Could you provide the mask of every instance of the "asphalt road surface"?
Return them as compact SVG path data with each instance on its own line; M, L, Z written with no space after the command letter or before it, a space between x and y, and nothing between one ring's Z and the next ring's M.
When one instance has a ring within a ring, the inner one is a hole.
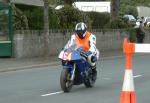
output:
M125 61L124 58L117 58L115 59L109 59L103 60L98 62L98 78L94 87L92 88L87 88L86 89L84 85L74 86L72 89L70 93L63 93L60 88L59 79L61 71L61 66L57 66L38 68L17 71L7 72L1 72L0 75L0 103L119 103L121 90L122 90L123 81L125 65ZM150 55L146 55L142 56L138 56L134 57L133 64L133 68L134 80L137 103L149 103L150 101Z

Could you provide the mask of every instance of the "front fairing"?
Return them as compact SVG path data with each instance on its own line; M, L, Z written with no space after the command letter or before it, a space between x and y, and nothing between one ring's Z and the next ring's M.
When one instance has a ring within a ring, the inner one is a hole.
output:
M69 42L65 45L64 49L60 52L59 57L59 58L63 60L68 61L80 60L81 59L80 52L82 49L82 47L78 47L75 42L71 42L69 39Z

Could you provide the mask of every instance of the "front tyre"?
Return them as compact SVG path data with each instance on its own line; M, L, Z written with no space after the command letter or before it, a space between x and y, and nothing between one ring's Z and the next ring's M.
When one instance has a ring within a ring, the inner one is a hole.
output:
M68 70L67 69L63 69L61 73L60 80L61 89L65 92L70 92L71 89L73 85L73 82L70 80L71 76Z

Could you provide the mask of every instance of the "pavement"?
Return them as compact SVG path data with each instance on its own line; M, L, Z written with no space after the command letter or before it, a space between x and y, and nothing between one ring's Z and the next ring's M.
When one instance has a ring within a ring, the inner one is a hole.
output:
M43 57L26 58L16 59L18 58L10 58L0 57L0 72L5 72L12 71L21 70L28 69L37 68L45 66L54 66L59 65L61 64L60 60L56 57L45 58ZM115 50L111 51L102 51L100 55L100 60L108 59L119 58L117 57L122 57L124 56L122 50Z

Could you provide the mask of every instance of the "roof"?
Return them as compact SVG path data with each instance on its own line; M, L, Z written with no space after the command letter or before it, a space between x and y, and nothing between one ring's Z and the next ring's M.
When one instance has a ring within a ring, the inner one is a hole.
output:
M44 4L43 0L11 0L12 3L19 4L30 5L39 6L43 6Z

